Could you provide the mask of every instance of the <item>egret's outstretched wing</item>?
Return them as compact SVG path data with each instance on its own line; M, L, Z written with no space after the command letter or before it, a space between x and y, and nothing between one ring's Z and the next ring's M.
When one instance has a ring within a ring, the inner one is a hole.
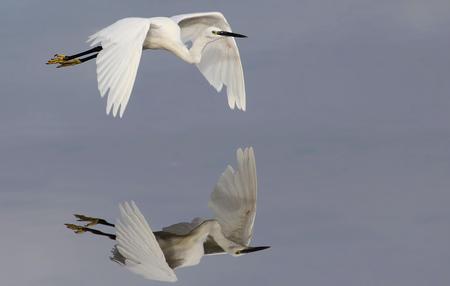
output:
M108 115L112 109L113 116L116 116L120 107L120 117L122 117L130 97L133 87L141 56L144 41L150 27L150 23L149 19L139 18L126 18L120 20L109 26L90 36L88 41L92 47L99 44L103 47L96 59L98 88L102 97L108 94L106 111Z
M255 220L256 210L257 186L256 168L253 148L251 147L244 150L240 149L237 150L237 161L238 165L236 171L229 165L220 178L212 194L209 202L209 206L215 214L216 219L219 223L225 236L229 239L239 244L248 246L252 237L254 220Z
M224 37L208 44L203 50L201 61L197 66L201 72L208 81L219 93L224 85L227 87L228 104L233 110L236 105L237 108L245 111L246 107L246 102L245 87L243 71L238 48L234 38L230 37ZM200 13L177 15L170 18L180 25L182 41L186 43L194 40L208 27L214 26L222 30L231 32L231 28L224 16L218 12L209 12L207 13Z
M159 245L152 231L147 222L133 201L130 203L126 202L120 205L120 217L115 225L116 229L116 233L117 249L125 259L124 266L131 271L148 279L155 280L173 282L178 280L174 272L169 266Z

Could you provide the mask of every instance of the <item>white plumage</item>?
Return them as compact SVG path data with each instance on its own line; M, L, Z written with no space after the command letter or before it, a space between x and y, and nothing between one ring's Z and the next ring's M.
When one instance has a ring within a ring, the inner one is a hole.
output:
M195 64L211 85L219 92L226 86L227 90L228 103L231 109L237 108L241 110L246 110L245 86L244 77L239 52L234 37L243 35L231 33L225 33L217 34L217 32L231 32L231 28L224 16L218 12L176 15L170 18L165 17L145 18L124 18L90 36L88 41L92 46L101 45L102 49L99 53L96 61L98 86L101 96L108 95L106 110L108 114L112 111L113 116L119 114L121 118L130 98L143 49L164 49L169 51L189 63ZM193 44L189 50L185 44Z
M169 266L166 261L163 253L152 231L147 222L137 207L134 202L129 203L125 202L119 206L120 212L120 217L115 225L116 233L117 248L121 255L126 259L124 265L127 269L148 279L173 282L177 280L175 273Z
M235 105L240 109L246 111L245 85L243 71L238 48L235 39L230 36L225 38L219 38L211 42L203 49L201 60L197 65L200 71L214 88L220 93L223 85L227 86L227 93L229 106L233 109ZM220 13L216 12L210 13L201 13L177 15L171 18L181 27L181 38L184 43L195 41L201 34L206 29L213 26L225 31L231 31L231 28L224 16Z
M222 231L227 238L242 245L249 245L252 237L254 221L256 214L257 185L256 168L254 157L253 148L248 148L243 151L238 148L237 155L238 166L236 172L231 166L227 166L225 171L220 178L211 196L209 206L214 213L216 219L222 227Z
M92 46L101 45L103 49L98 55L96 59L98 88L102 97L108 94L106 111L108 114L112 110L114 117L121 107L120 116L122 116L131 94L141 57L143 44L150 26L148 19L134 18L128 18L121 20L89 37L88 41Z
M210 197L209 206L213 211L215 216L213 219L195 218L190 222L177 223L162 229L162 231L153 232L134 202L128 203L126 202L120 205L120 217L115 225L116 234L108 234L91 228L72 225L66 225L77 232L89 231L95 234L105 235L117 241L112 259L131 271L148 279L172 282L177 280L174 269L198 264L204 255L222 254L227 253L234 256L269 248L265 246L259 247L249 247L253 232L253 226L256 213L256 198L257 188L256 167L253 149L251 147L244 150L237 149L237 169L227 166ZM81 220L90 222L87 226L102 224L113 226L104 220L77 215Z

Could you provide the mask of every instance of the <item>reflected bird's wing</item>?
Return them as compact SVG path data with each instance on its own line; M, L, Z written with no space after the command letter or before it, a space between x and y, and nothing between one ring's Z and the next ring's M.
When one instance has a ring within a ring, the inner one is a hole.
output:
M126 202L119 205L120 213L120 217L116 225L116 233L117 249L125 259L124 267L135 273L140 275L148 279L171 282L178 281L174 272L169 266L159 245L151 229L142 214L133 201L130 203Z
M204 221L207 219L198 217L193 219L190 223L188 222L183 222L171 225L162 229L162 231L178 235L187 235ZM226 254L226 253L217 243L212 237L208 236L206 240L203 245L204 249L204 255Z
M256 168L253 148L249 147L244 150L240 149L237 150L237 170L235 170L229 165L220 178L212 194L209 202L209 206L215 214L215 217L221 226L223 232L226 237L236 243L247 246L250 244L253 232L253 228L256 212L257 185Z
M198 226L204 221L205 221L205 218L195 217L190 223L188 222L182 222L168 226L163 228L162 231L178 235L186 235L189 233Z
M108 94L106 113L108 114L112 111L114 118L120 110L120 118L123 115L131 94L135 80L142 52L143 43L150 28L150 20L142 18L126 18L120 20L109 26L90 36L88 40L91 46L101 45L103 49L101 50L96 59L98 88L102 97Z
M230 37L225 37L210 43L203 49L201 61L197 66L200 71L212 86L219 92L220 92L224 84L227 88L228 103L231 109L237 108L245 111L246 107L246 101L244 77L239 51L234 38ZM207 28L214 26L224 31L231 32L231 28L224 16L218 12L186 14L170 17L180 26L181 32L181 40L185 43L192 42Z

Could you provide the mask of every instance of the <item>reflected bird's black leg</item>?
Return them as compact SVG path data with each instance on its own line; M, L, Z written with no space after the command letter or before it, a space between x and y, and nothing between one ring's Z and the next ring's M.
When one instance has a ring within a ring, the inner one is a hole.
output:
M106 236L112 240L114 240L116 239L116 235L108 233L107 233L94 229L83 226L79 226L74 224L65 224L67 228L68 228L74 231L75 233L80 234L85 232L89 232L93 234L102 236Z
M104 225L114 227L116 226L114 224L110 223L104 219L92 217L87 216L78 214L74 214L74 215L77 219L77 221L86 222L87 222L86 227L97 225L97 224Z

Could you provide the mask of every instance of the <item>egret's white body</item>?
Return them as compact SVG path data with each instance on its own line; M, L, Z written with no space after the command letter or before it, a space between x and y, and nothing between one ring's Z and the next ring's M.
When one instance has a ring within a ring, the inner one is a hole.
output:
M261 250L269 247L253 247L249 246L253 233L253 228L256 212L257 179L253 149L251 147L244 150L238 149L237 154L238 167L236 171L229 165L221 176L210 198L209 205L215 215L214 219L195 218L192 222L182 222L163 228L162 231L153 232L146 220L134 202L129 203L125 202L119 206L120 216L115 225L110 224L105 221L107 225L115 226L116 235L106 234L93 229L68 225L68 227L79 232L89 231L94 233L108 236L117 242L111 258L131 271L148 279L173 282L177 280L174 269L198 264L204 255L221 254L226 253L236 256L246 253ZM97 223L102 219L95 219Z
M143 49L161 49L169 51L188 63L196 65L207 80L219 93L224 84L227 88L228 104L233 110L235 106L239 109L246 110L245 86L243 72L239 52L233 36L227 37L217 34L218 30L231 32L231 28L224 16L218 12L204 13L186 14L170 17L138 18L124 18L90 36L88 40L92 46L101 45L102 49L96 58L98 87L102 97L108 94L106 110L108 114L111 110L114 116L123 115L131 94ZM190 49L185 45L191 43ZM243 35L233 34L239 36Z

